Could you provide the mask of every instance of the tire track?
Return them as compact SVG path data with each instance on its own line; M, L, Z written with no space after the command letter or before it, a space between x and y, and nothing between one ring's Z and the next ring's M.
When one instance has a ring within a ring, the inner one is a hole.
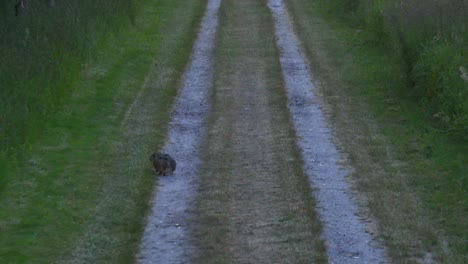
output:
M171 154L178 162L178 167L174 176L160 177L159 184L152 202L152 213L148 218L138 258L138 263L188 263L197 250L191 238L188 223L191 216L190 210L196 194L198 186L197 180L200 161L198 154L198 148L204 134L204 122L209 110L209 92L212 86L213 74L213 54L218 23L218 11L220 4L220 0L208 0L207 7L195 45L191 61L183 77L182 87L174 107L174 111L170 127L169 138L163 151Z
M276 36L277 44L281 53L280 58L282 70L288 93L288 105L295 129L298 136L298 143L303 156L305 169L311 184L315 189L314 193L318 204L318 209L324 228L323 235L327 245L327 252L330 263L388 263L385 252L381 245L366 230L366 224L358 218L359 209L352 197L350 184L345 179L350 172L338 164L342 159L337 148L332 141L332 132L320 107L320 99L314 95L314 87L307 61L301 50L300 43L297 37L294 33L292 24L282 0L269 0L268 4L275 20Z

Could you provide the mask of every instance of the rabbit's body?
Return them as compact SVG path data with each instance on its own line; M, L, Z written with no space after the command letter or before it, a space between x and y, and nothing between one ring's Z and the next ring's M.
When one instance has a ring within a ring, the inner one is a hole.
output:
M153 163L153 165L158 175L172 175L174 172L176 168L176 161L169 155L164 153L160 153L156 152L151 155L150 159Z

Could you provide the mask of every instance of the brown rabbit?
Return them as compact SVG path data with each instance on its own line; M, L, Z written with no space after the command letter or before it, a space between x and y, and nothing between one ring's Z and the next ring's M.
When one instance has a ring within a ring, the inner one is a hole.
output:
M170 155L162 153L156 152L151 155L150 159L153 163L153 165L158 175L172 175L176 168L176 162Z

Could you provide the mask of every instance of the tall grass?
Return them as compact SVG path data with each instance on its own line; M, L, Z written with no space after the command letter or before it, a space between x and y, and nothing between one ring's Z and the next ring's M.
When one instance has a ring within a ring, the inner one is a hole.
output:
M93 47L105 33L118 29L119 25L133 20L136 1L126 0L100 1L86 0L70 0L58 1L54 7L47 7L47 1L28 1L26 12L20 16L15 16L13 7L16 1L10 0L0 4L0 151L12 153L25 146L35 138L41 130L40 122L60 107L71 93L70 89L80 69L86 61L92 58Z
M449 133L467 139L468 129L468 80L462 76L468 67L468 2L464 0L363 0L356 1L345 0L321 1L330 13L337 14L346 21L364 32L360 35L366 41L371 41L376 44L392 51L400 56L402 64L402 71L405 75L407 80L407 86L400 92L413 98L435 122L437 128Z

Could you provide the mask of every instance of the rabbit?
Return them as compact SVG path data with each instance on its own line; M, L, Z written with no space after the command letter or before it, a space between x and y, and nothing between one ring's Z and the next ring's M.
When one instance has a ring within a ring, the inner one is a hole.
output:
M150 156L150 161L152 161L157 174L166 176L167 175L172 175L174 172L176 168L176 162L170 155L162 153L156 152Z

